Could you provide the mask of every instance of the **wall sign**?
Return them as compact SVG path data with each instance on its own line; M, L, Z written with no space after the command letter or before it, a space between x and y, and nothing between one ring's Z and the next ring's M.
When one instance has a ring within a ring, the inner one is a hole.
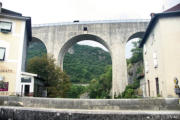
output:
M0 82L0 91L8 91L8 84L9 86L8 82Z
M0 69L0 72L11 73L14 71L10 69Z
M14 71L11 69L7 68L4 66L0 66L0 72L3 73L1 72L6 73L12 73Z

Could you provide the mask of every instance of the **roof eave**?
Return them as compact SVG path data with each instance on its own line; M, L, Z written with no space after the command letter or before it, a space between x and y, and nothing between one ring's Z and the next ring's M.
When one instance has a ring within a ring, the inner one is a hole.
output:
M138 47L142 48L145 43L147 39L150 34L150 33L159 19L160 18L169 17L180 16L180 11L175 11L177 12L170 12L162 13L154 14L153 18L151 20L147 28L141 43L140 42L140 46Z
M10 15L0 14L0 17L3 17L11 19L24 20L26 23L27 30L28 40L30 40L30 42L32 38L32 34L31 21L31 17L21 16L16 16Z

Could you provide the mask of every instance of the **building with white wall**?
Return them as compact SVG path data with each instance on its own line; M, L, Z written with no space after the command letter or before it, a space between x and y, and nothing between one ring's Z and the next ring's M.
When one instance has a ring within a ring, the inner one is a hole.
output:
M146 88L146 95L149 97L155 97L159 96L166 97L178 97L176 93L175 92L175 87L174 78L177 78L180 82L180 11L175 11L177 12L169 12L165 13L153 14L153 16L150 22L140 46L143 47L144 55L145 76Z
M31 18L29 17L22 16L22 14L2 8L2 3L0 3L0 95L20 95L20 94L25 92L25 90L29 89L29 93L33 92L33 83L29 84L22 82L22 77L24 77L31 76L28 78L32 78L32 76L36 76L37 75L26 73L25 75L24 70L25 72L26 53L28 41L30 41L32 37L31 32ZM29 85L28 87L26 86Z

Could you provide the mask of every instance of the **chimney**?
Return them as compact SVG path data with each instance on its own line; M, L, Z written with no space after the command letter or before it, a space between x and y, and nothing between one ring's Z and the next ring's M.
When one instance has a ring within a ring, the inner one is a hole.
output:
M152 13L150 15L152 19L155 15L155 13Z
M2 3L0 1L0 12L1 14Z

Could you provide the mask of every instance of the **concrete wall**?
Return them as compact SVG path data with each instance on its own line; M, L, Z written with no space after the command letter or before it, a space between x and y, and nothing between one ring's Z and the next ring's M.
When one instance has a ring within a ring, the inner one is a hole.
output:
M135 111L101 111L94 110L89 111L85 110L60 110L48 109L50 110L44 109L25 108L13 107L0 107L0 119L3 120L178 120L180 119L180 115L179 111Z
M0 106L20 106L25 107L42 108L46 108L65 109L78 109L97 110L180 110L180 108L179 99L154 99L116 99L112 100L102 99L70 99L50 98L41 98L21 97L12 97L0 96Z
M179 97L175 94L174 90L175 86L174 79L176 76L180 81L180 53L179 55L180 47L179 48L180 40L179 42L180 34L180 17L173 17L169 18L162 18L158 21L150 35L147 40L144 47L144 55L145 71L146 87L147 94L149 97L149 92L148 81L149 79L150 85L150 95L151 97L155 97L157 96L156 89L156 83L155 78L159 78L159 89L160 93L159 94L164 97ZM155 60L157 60L157 65L158 65L155 69L154 64Z
M130 37L132 38L132 35L138 32L144 32L147 26L148 22L116 22L112 23L94 23L84 24L82 23L61 25L49 26L41 26L37 27L37 26L32 28L32 33L33 37L35 37L43 41L47 49L47 52L55 57L56 60L58 65L60 65L63 69L63 61L65 53L67 52L69 48L78 42L84 40L91 40L96 41L100 43L106 47L110 52L112 60L113 84L112 82L112 93L118 95L118 94L123 92L128 82L127 81L127 72L125 54L125 48L126 44ZM82 30L85 27L87 27L87 31Z

